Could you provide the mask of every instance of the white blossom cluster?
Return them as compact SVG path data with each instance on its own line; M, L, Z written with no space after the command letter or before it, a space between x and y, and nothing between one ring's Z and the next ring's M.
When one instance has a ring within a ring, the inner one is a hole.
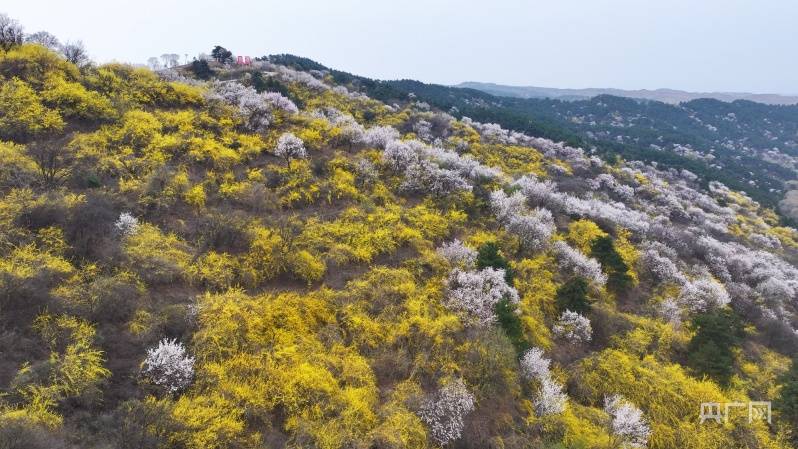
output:
M733 283L739 286L745 285L751 288L765 300L768 307L780 311L787 305L793 302L798 288L798 271L795 267L773 254L762 250L753 251L737 243L721 242L716 239L706 236L702 236L695 241L696 252L703 258L710 270L715 276L729 284Z
M769 249L777 250L781 250L782 248L781 242L775 237L757 233L749 235L749 239L753 245L764 248Z
M567 400L567 395L563 391L563 386L551 377L550 368L550 361L543 355L543 351L539 348L531 348L525 352L520 361L522 376L528 380L536 380L540 385L538 395L533 402L538 415L558 414L564 411Z
M554 214L565 214L589 218L597 222L630 230L637 238L645 241L640 260L641 268L655 282L674 282L683 286L683 294L662 304L660 312L672 321L680 320L683 307L693 313L737 300L755 315L786 322L798 320L798 270L781 256L781 242L758 217L758 212L749 208L744 203L756 205L750 198L717 182L710 182L708 192L698 186L699 177L687 170L659 169L657 165L631 161L609 173L604 163L594 155L586 156L583 150L544 139L534 138L507 130L496 124L482 124L465 117L461 121L476 130L485 142L526 146L540 151L545 157L568 162L578 179L559 171L551 180L539 180L530 174L511 183L527 202L520 201L516 194L492 199L495 214L506 228L510 218L527 207L544 207ZM605 278L598 264L590 262L586 256L558 242L554 248L562 268L577 271L599 283ZM738 222L739 216L751 218L750 222L760 222L746 239L730 233L730 226ZM588 191L579 192L579 177L587 181ZM700 262L689 266L684 262L695 258ZM606 193L622 201L613 201ZM688 283L688 277L699 280ZM719 282L707 281L710 276Z
M204 82L193 78L189 78L185 76L179 72L171 68L159 70L155 73L163 80L169 82L176 82L189 85L195 86L199 86L204 84Z
M682 319L682 311L678 301L673 298L667 298L660 303L658 309L659 316L668 322L675 326L680 326Z
M475 129L481 136L482 140L493 143L524 146L536 149L549 158L567 161L575 170L583 170L592 167L602 167L603 163L596 156L586 157L583 149L570 147L560 142L555 142L545 138L531 137L519 132L503 129L500 125L493 123L483 123L477 122L467 117L462 117L461 122Z
M419 417L429 426L431 439L439 445L443 446L460 438L465 426L464 419L475 408L475 400L461 379L457 379L450 382L439 390L434 397L425 402L419 411Z
M368 97L364 94L355 90L354 91L350 90L345 86L338 85L332 88L332 91L338 94L346 96L352 99L367 99Z
M419 143L414 141L403 142L399 140L392 140L386 144L382 154L382 158L388 167L395 172L400 173L405 171L413 165L419 163L420 159L418 153L414 147Z
M611 419L610 426L612 433L621 440L621 447L632 448L641 448L646 447L651 431L649 426L641 410L618 394L609 397L605 398L605 411L609 414Z
M471 185L456 172L451 170L441 168L435 164L425 160L421 160L410 165L404 172L404 180L400 187L404 191L424 194L427 193L437 197L443 197L457 191L471 191Z
M521 373L524 378L529 380L534 379L539 379L550 376L550 365L551 361L545 357L543 350L537 347L533 347L525 352L521 358L520 363L521 369Z
M379 126L375 127L367 128L363 137L363 142L366 146L385 150L389 143L393 142L401 136L398 131L392 127L388 126Z
M382 155L384 161L391 170L404 175L404 180L400 188L405 191L423 194L427 193L437 196L442 197L457 191L470 191L472 187L457 171L442 168L437 164L421 156L422 149L426 146L421 142L412 140L408 141L395 140L388 143Z
M482 164L470 155L461 155L456 152L443 149L439 147L431 146L422 146L417 149L427 158L434 161L443 168L454 170L463 176L473 181L494 180L501 177L501 171L495 168L486 166Z
M417 137L423 141L430 142L433 138L432 128L432 124L426 120L422 119L413 124L412 128Z
M354 167L358 182L364 185L372 185L379 177L379 172L373 163L369 160L365 158L359 158Z
M686 283L686 278L679 269L674 260L678 260L674 250L659 242L648 242L645 247L640 256L640 263L650 275L655 282L665 282L672 281L681 284Z
M468 323L480 326L491 324L496 321L495 306L505 297L512 303L518 303L519 297L516 289L507 284L504 270L489 267L478 271L463 271L455 268L450 274L447 285L447 295L445 304L448 308L462 313Z
M307 157L307 152L304 146L304 142L292 133L288 132L281 135L278 140L274 153L277 156L287 160L296 159L303 159Z
M441 197L457 191L469 191L473 188L467 179L478 181L492 179L499 176L500 172L495 169L484 166L468 155L462 156L455 152L429 146L422 142L415 140L402 141L395 139L384 144L384 149L382 157L387 167L397 173L403 174L405 179L401 186L404 191L424 194L427 193ZM382 146L381 137L387 137L391 132L387 131L381 131L375 135L380 138L370 146ZM364 139L369 140L370 129Z
M568 214L586 217L596 220L602 220L619 225L635 232L645 232L648 228L649 224L647 215L627 207L624 203L614 202L607 202L592 198L584 199L559 191L554 183L550 181L539 181L525 175L514 183L527 198L532 205L544 206L552 210L560 211Z
M614 176L608 173L603 173L594 178L587 181L591 189L595 191L601 190L603 188L607 189L625 201L629 201L633 199L635 191L633 187L619 183Z
M242 84L236 81L222 82L217 81L212 84L205 97L210 100L221 101L238 107L239 113L244 120L247 128L251 131L262 131L268 127L272 118L272 110L281 109L290 113L298 113L298 108L291 100L276 92L267 92L259 93L253 88Z
M438 254L449 262L452 266L467 269L473 268L477 258L477 252L473 249L465 246L460 240L456 239L451 242L445 243L436 250Z
M547 209L541 208L535 208L527 214L512 217L504 224L509 232L519 237L520 243L523 248L534 250L539 250L545 248L548 244L555 230L553 215Z
M288 83L299 83L317 91L324 91L329 89L329 86L307 72L299 71L283 66L274 66L278 77L281 80Z
M514 181L499 170L484 165L467 153L467 143L449 133L453 119L450 115L431 112L426 105L416 104L406 126L411 127L421 141L399 141L400 133L392 127L373 127L365 129L350 116L334 111L323 111L328 120L343 130L340 138L345 143L384 150L383 157L386 167L405 177L402 187L407 191L444 195L484 180L501 181L503 189L516 189L516 194L491 197L491 202L498 221L507 231L517 235L526 248L541 248L551 243L554 218L563 215L589 218L604 226L628 229L636 241L642 241L640 269L652 282L672 282L684 286L682 295L662 304L660 312L673 322L684 310L696 312L732 301L738 302L757 316L795 322L798 316L798 270L782 257L787 250L768 224L759 219L758 205L744 195L716 182L710 182L708 190L701 188L698 175L685 170L667 169L637 161L624 162L621 166L609 167L594 154L546 139L535 138L488 123L480 123L463 116L461 123L478 131L483 142L530 147L550 160L563 161L571 170L551 169L551 179L539 179L530 174ZM590 279L594 284L603 285L607 280L598 263L562 242L554 242L554 251L562 268ZM282 78L327 88L320 80L308 74L274 66L269 68ZM741 216L752 229L746 237L729 232ZM386 108L396 111L403 107L394 105Z
M563 241L556 241L553 246L560 268L567 270L590 281L599 286L604 286L607 281L607 276L602 270L600 263L596 260L585 255L577 249L572 247L567 243Z
M469 117L463 117L462 122L478 131L484 141L492 143L497 143L511 145L522 145L531 147L535 147L534 143L537 143L537 139L528 136L522 133L505 129L498 124L494 123L482 123L471 120Z
M779 304L793 301L796 295L796 291L795 284L787 281L778 277L772 276L765 279L757 284L755 290L766 300L773 304Z
M552 329L553 333L559 338L565 339L571 343L578 344L591 341L592 335L592 328L589 319L576 312L565 310L560 317Z
M343 113L337 109L332 107L325 107L320 109L315 110L311 115L315 117L327 120L334 126L339 128L340 132L338 138L341 142L347 144L351 147L362 145L365 141L365 128L350 115Z
M542 416L562 413L565 409L568 397L563 391L563 385L549 377L546 377L540 380L541 386L537 397L533 402L537 414Z
M549 210L542 208L535 208L530 210L526 207L523 195L517 192L508 197L503 190L498 190L491 193L491 207L499 222L511 233L518 237L523 248L534 250L540 250L547 246L555 230L553 215Z
M175 340L162 339L157 346L147 350L147 356L142 366L142 374L155 384L163 388L170 393L174 393L188 387L193 379L195 358L187 356L185 346Z
M707 277L688 282L683 285L678 298L679 302L686 305L690 310L697 313L709 311L724 306L730 302L730 297L723 285L712 278Z
M274 108L282 110L291 113L297 113L298 109L296 105L288 98L277 92L262 92L260 95L263 100Z
M519 192L515 192L509 196L502 190L497 190L491 193L491 209L499 222L507 222L514 216L524 213L527 209L525 205L526 201L525 197Z
M114 227L118 234L122 236L129 236L133 235L137 232L139 227L139 223L138 219L131 214L127 212L122 212L114 224Z
M359 145L363 143L365 139L365 128L353 119L350 121L342 121L335 124L341 128L339 139L351 146Z

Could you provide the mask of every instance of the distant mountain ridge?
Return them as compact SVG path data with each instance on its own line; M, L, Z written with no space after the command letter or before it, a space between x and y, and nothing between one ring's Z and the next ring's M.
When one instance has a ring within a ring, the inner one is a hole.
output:
M468 81L459 84L455 87L473 88L497 96L524 98L548 98L565 100L569 101L589 99L601 95L610 95L629 98L653 100L671 104L677 104L697 99L708 98L726 102L732 102L736 100L746 100L771 105L787 105L798 104L798 96L792 96L776 94L762 94L731 92L690 92L672 89L638 90L630 90L607 88L566 89L529 86L514 86Z

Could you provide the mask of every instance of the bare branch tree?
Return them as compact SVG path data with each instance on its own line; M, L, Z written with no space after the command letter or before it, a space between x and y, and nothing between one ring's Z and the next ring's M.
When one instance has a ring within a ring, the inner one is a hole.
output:
M87 51L82 41L77 41L75 42L68 42L62 46L61 51L64 57L70 62L80 67L87 65L90 61Z
M0 14L0 49L7 50L15 46L22 44L24 37L24 30L17 20L13 19L5 14Z
M55 51L59 50L61 48L61 44L57 37L46 31L39 31L26 36L25 41L31 43L35 43L43 46Z
M168 54L164 53L160 57L163 61L163 68L170 68L179 65L179 54Z
M27 150L29 156L35 161L44 187L49 189L55 187L68 177L71 171L73 161L72 152L67 148L66 144L72 136L68 136L62 138L38 141L30 144Z
M158 70L162 68L161 62L160 62L159 58L155 57L152 57L148 58L147 63L151 70Z

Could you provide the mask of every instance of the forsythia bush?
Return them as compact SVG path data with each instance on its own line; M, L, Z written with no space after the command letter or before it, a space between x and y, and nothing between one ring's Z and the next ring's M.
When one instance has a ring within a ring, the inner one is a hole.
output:
M187 270L190 260L190 256L185 245L177 236L170 234L163 234L157 227L143 223L135 234L124 239L124 252L129 260L130 268L137 273L144 279L150 282L171 282L181 278Z
M64 126L64 121L58 112L48 108L43 105L39 96L27 83L16 77L4 82L0 86L0 138L20 140L24 141L43 133L60 131Z

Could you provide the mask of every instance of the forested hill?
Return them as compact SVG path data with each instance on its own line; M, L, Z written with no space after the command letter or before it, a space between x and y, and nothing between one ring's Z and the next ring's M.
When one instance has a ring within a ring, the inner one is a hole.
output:
M747 193L762 203L775 208L786 192L785 182L798 177L798 105L768 105L741 100L730 103L707 99L696 100L676 105L604 95L585 100L575 101L498 97L473 89L427 84L412 80L376 81L330 69L333 79L342 83L353 83L373 97L388 102L407 99L411 93L418 100L447 111L458 117L466 116L482 122L493 122L513 130L568 143L608 156L617 155L629 160L656 162L668 167L688 169L706 182L715 180ZM275 55L271 59L303 70L329 70L319 63L290 55Z
M189 65L155 71L123 64L94 65L76 46L63 45L46 33L23 34L14 21L0 17L0 449L632 449L791 448L798 444L798 229L782 225L774 212L741 191L681 169L591 154L579 129L553 114L536 120L487 95L406 81L378 82L333 71L297 57L274 57L242 67L221 46ZM772 416L735 408L726 420L699 421L702 404L746 404L772 400ZM582 142L585 149L515 131L495 123L500 117L545 135ZM648 149L649 153L708 167L711 162ZM615 110L627 102L605 97Z
M781 105L791 105L798 104L798 96L794 96L774 94L758 94L739 92L690 92L672 89L636 90L630 90L610 88L589 88L581 89L553 88L529 86L513 86L476 82L464 82L454 86L477 89L494 95L501 96L527 98L551 98L565 100L583 100L602 95L608 95L645 100L652 100L670 104L677 104L699 99L713 99L728 102L739 100L746 100L764 104Z

